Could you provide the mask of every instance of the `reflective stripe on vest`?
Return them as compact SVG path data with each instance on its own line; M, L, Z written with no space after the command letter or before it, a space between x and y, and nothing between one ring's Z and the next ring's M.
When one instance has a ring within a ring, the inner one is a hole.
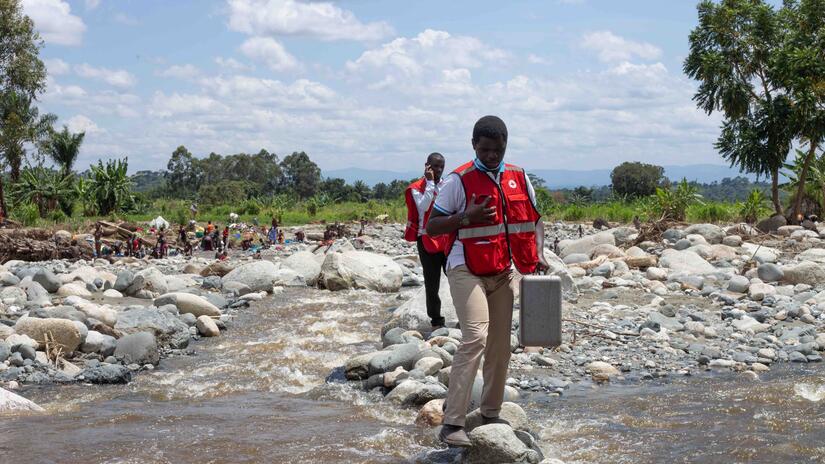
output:
M464 239L490 237L501 235L505 232L505 224L500 224L480 227L464 228L458 230L458 239L462 240ZM536 232L536 224L531 222L521 222L523 223L509 224L506 229L509 235L521 233Z

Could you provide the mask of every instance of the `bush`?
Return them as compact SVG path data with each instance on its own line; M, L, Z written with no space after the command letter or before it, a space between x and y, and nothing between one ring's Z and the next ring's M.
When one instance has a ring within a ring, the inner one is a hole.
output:
M697 203L702 203L702 197L698 192L698 188L688 183L685 178L674 188L657 188L656 193L654 206L656 215L660 218L678 221L685 221L688 207Z
M708 203L696 205L688 209L688 217L692 220L698 222L710 223L731 222L737 218L737 205L733 204Z
M39 218L39 210L37 206L29 201L18 205L11 211L11 216L20 222L25 226L35 226Z
M750 193L747 198L742 204L739 211L740 216L745 223L752 224L757 222L761 216L768 214L770 210L767 206L767 198L763 192L757 189L753 189Z
M635 162L625 162L614 169L611 174L611 179L613 192L618 195L635 198L653 195L661 184L664 174L664 169L660 166Z

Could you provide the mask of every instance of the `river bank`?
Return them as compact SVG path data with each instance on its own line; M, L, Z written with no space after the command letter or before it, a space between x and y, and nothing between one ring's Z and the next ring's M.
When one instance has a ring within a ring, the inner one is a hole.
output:
M189 297L161 297L143 282L118 301L101 297L107 281L113 287L131 264L39 262L61 281L55 293L32 291L26 263L7 267L21 281L4 287L5 326L14 329L23 317L86 314L85 328L95 328L109 308L118 316L111 329L123 328L132 311L167 313L185 325L186 347L181 346L184 330L155 333L159 362L135 363L97 350L66 358L83 373L108 364L135 374L129 385L92 387L86 373L66 378L65 366L42 361L48 351L37 345L34 360L17 367L6 358L4 383L45 408L47 413L12 419L19 425L87 416L115 423L123 437L107 434L110 444L91 437L94 426L73 432L80 442L93 442L73 454L117 460L130 437L138 444L150 430L165 431L163 407L171 408L170 423L193 426L188 457L206 451L223 455L203 438L229 432L208 423L219 418L248 438L222 444L236 456L265 456L259 452L277 453L261 440L275 440L295 459L321 449L330 462L396 462L401 459L428 459L436 445L433 428L414 426L419 409L389 395L406 381L441 386L458 333L427 334L422 304L416 302L420 276L411 247L398 239L398 225L371 227L366 237L339 243L317 255L299 245L265 253L266 264L236 254L226 267L256 266L238 286L232 279L200 276L209 261L177 259L131 262L133 274L163 275L166 293L197 294L221 311L214 317L220 336L208 341L192 321ZM548 244L559 235L560 258L553 260L556 273L568 282L564 346L557 350L525 350L514 339L510 386L515 400L526 412L543 455L568 461L604 462L623 454L610 443L619 435L597 432L612 423L608 406L595 416L605 422L560 434L559 425L592 419L580 391L613 405L629 399L613 392L640 387L638 415L623 426L632 436L656 395L672 403L672 413L695 419L680 391L700 396L730 389L731 394L701 420L733 414L723 403L736 402L737 392L777 388L763 406L767 412L780 405L795 407L817 397L822 324L820 237L785 228L773 236L741 236L750 230L739 225L727 231L710 225L666 232L663 240L635 243L634 230L619 228L600 233L584 227L585 239L578 241L578 226L558 224L548 227ZM421 346L414 364L375 372L346 381L346 367L355 358L409 342ZM171 448L172 442L187 443L187 438L175 433L167 444L157 444L157 462L188 460ZM428 378L413 372L418 360L438 357L442 365ZM593 437L592 454L555 443L558 434L573 442ZM246 425L226 418L233 408L248 410ZM300 445L302 417L308 414L306 425L316 440ZM17 437L5 449L27 441L10 425L0 436ZM66 295L65 286L79 287L81 281L91 296ZM782 271L776 282L767 283L767 271ZM656 462L650 454L628 453L642 461ZM797 456L816 456L816 451L802 447ZM262 424L275 422L278 438ZM672 427L662 418L651 429ZM22 350L8 341L10 356ZM386 382L387 371L395 373L393 382ZM307 288L318 284L336 291Z

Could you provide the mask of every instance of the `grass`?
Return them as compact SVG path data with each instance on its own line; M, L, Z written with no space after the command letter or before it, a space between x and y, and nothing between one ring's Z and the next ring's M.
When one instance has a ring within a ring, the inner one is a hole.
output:
M230 212L239 214L239 221L251 223L255 217L261 225L268 224L273 217L279 218L281 225L290 226L324 222L348 222L366 218L373 219L378 216L386 214L391 222L402 223L406 221L406 207L402 200L389 201L349 202L310 206L310 202L298 202L282 207L260 204L252 199L237 205L201 205L198 215L198 221L228 224ZM11 210L11 218L31 227L59 228L74 231L88 231L95 222L100 219L113 221L122 220L139 223L148 221L160 215L173 225L189 221L189 202L182 200L155 200L140 214L124 214L105 217L87 217L80 214L81 208L75 208L75 213L68 218L61 214L43 218L37 217L36 208L26 205ZM616 223L629 224L637 214L642 222L648 220L644 201L617 201L583 204L552 205L542 212L546 221L587 222L600 218ZM687 211L687 221L695 223L728 223L741 221L740 213L741 203L717 202L705 202L690 206ZM309 214L314 209L315 214Z

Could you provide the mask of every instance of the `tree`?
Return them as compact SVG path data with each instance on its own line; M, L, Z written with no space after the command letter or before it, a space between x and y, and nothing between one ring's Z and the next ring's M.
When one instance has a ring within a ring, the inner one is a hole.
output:
M78 156L80 147L85 137L85 132L81 132L74 134L70 132L65 124L60 132L52 132L49 139L45 142L45 152L61 167L63 177L70 176L74 164Z
M534 189L546 189L546 181L543 179L532 173L528 173L527 175Z
M305 152L294 152L290 155L285 157L280 165L283 172L283 180L282 184L283 188L290 190L297 194L302 200L311 197L317 193L321 180L320 169L309 157Z
M684 63L684 72L690 77L699 81L699 87L693 98L698 107L709 114L720 110L724 116L721 133L715 145L724 159L746 172L770 176L772 183L772 200L777 214L782 211L779 195L779 173L789 153L794 136L791 100L777 78L774 63L781 50L784 35L787 31L781 27L778 13L763 0L722 0L719 4L706 0L698 5L699 25L689 34L690 52Z
M67 199L71 200L74 193L72 186L71 178L59 172L39 166L34 168L23 170L19 183L14 185L14 194L18 202L29 202L37 206L40 217L45 218L47 214L58 207L60 200Z
M127 174L128 166L128 157L121 160L109 160L105 165L99 160L97 165L91 165L91 184L89 192L95 200L99 214L105 215L126 209L134 202L131 192L131 183Z
M664 176L664 167L636 162L625 162L615 168L611 173L612 191L617 194L634 198L645 197L655 194L657 186L659 187Z
M825 0L786 0L780 15L783 28L787 31L774 67L779 81L787 88L793 104L793 116L796 135L801 144L807 148L798 177L798 184L790 220L793 224L798 222L810 169L816 158L818 150L825 145Z
M327 178L322 181L319 188L320 192L327 194L332 200L334 202L339 202L343 201L349 197L350 190L351 188L347 185L345 180L340 178Z
M170 191L177 196L182 197L193 197L198 190L200 186L202 178L202 170L191 153L187 150L185 146L181 145L173 152L167 165L167 184Z
M364 203L370 200L372 196L372 191L368 185L362 180L359 180L353 183L350 195L350 200L352 201Z

